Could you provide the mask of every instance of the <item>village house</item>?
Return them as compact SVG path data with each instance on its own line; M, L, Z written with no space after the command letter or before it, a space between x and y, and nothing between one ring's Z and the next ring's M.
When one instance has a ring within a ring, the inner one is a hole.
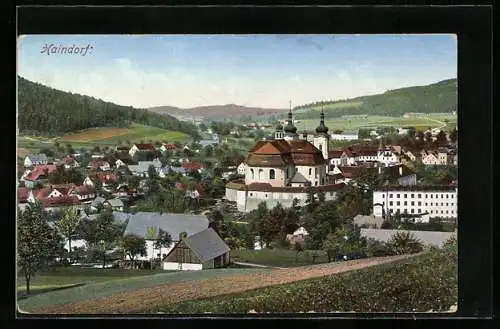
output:
M421 153L421 160L423 164L428 165L447 165L449 164L449 160L447 151L443 149L438 149L440 150L423 150Z
M130 156L133 157L139 152L155 152L156 150L156 149L153 144L147 143L145 144L133 144L129 151Z
M124 205L124 204L122 200L118 198L113 198L115 199L110 199L103 202L103 205L104 207L112 209L114 211L123 211Z
M30 170L28 174L21 178L22 181L24 181L25 187L32 188L34 188L36 184L40 183L41 184L47 183L48 175L49 174L57 169L56 165L37 165L31 170Z
M238 165L237 170L238 175L244 175L246 171L246 164L243 162Z
M96 195L96 189L92 187L86 186L75 186L69 191L68 195L72 196L76 196L79 200L81 202L85 204L89 204L95 199Z
M220 237L211 227L202 231L189 236L184 237L180 236L178 241L166 256L163 266L163 270L197 270L219 268L228 266L230 262L230 249Z
M98 196L93 200L92 201L90 205L90 211L93 212L97 212L102 205L103 207L103 203L106 201L105 198Z
M109 162L102 160L92 160L89 164L87 168L94 170L108 171L112 170L111 169Z
M64 169L71 169L79 167L79 164L74 157L68 156L64 157L66 158L61 159L57 164L64 167Z
M48 163L48 159L46 155L42 153L38 154L30 154L26 156L24 162L24 166L28 168L30 167L42 165L47 165Z
M297 229L291 234L289 234L286 236L286 240L288 241L293 245L297 243L304 243L306 238L309 234L305 228L301 226Z
M163 154L164 153L168 151L173 151L177 149L176 145L174 144L165 144L165 143L161 145L160 150Z
M148 171L150 166L156 167L155 168L155 169L158 173L161 166L161 161L159 165L158 162L150 161L138 161L136 165L128 165L128 169L131 171L132 175L145 178L148 177Z
M41 189L34 189L29 191L27 202L30 203L35 203L37 200L41 202L44 208L48 212L58 211L69 207L76 206L79 212L83 211L83 207L77 196L72 196L65 193L65 187L51 188L53 187L46 187Z
M343 150L330 150L328 153L330 167L329 170L330 171L336 166L340 166L342 162L341 161L342 156L344 152Z

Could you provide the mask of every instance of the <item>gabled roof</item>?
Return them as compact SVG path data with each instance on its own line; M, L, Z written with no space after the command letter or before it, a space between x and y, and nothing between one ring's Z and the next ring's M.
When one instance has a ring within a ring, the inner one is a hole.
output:
M342 150L332 150L328 152L328 155L330 159L335 158L340 158L342 155L344 151Z
M52 198L46 198L40 199L44 207L64 206L67 205L75 205L80 203L79 199L75 196L68 196L66 195L64 196Z
M146 238L149 226L157 229L161 229L169 233L174 241L177 241L181 232L186 232L189 238L189 236L202 231L208 228L208 220L206 216L202 215L179 214L173 213L163 213L163 214L152 212L139 212L135 214L131 214L124 235L133 234Z
M302 140L284 141L286 140L270 140L258 141L249 152L244 162L250 166L272 166L270 167L282 166L288 164L303 165L308 166L324 164L326 163L320 150L308 141Z
M96 192L96 190L95 188L83 185L84 186L77 186L70 190L70 193L73 193L79 195L85 195L92 194Z
M46 168L49 174L50 173L56 170L56 165L38 165L40 166L35 166L33 169L25 179L31 181L39 179L39 175L40 176L44 175L45 171Z
M226 253L230 251L230 248L226 244L220 237L211 227L202 231L187 237L183 241L185 242L186 246L190 248L202 262L208 261L213 259Z
M192 162L184 162L183 164L182 162L182 167L187 171L195 171L201 169L203 167L200 163Z
M148 150L155 151L156 149L153 144L148 143L145 143L141 144L133 144L140 150Z

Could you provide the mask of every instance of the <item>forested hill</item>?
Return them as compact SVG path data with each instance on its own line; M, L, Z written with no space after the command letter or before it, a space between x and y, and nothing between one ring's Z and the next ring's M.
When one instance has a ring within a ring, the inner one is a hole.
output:
M28 80L18 76L18 126L21 134L58 136L68 132L95 127L125 127L132 123L142 124L169 130L184 132L194 137L198 136L196 127L192 123L182 122L171 116L153 113L145 109L137 109L99 100L92 97L60 91Z
M329 117L336 117L344 115L359 115L364 114L377 115L400 116L407 112L430 113L440 113L456 111L457 107L457 79L449 79L425 86L417 86L386 91L385 93L376 95L358 97L346 100L334 101L321 101L296 107L297 119L301 116L309 117L311 113L302 113L314 110L319 110L323 104L325 115Z

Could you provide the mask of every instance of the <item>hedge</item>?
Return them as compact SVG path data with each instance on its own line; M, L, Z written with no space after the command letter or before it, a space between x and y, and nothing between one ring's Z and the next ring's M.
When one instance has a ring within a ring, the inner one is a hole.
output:
M225 295L204 299L159 306L149 311L174 314L183 313L200 313L204 312L219 313L277 312L281 313L292 312L305 312L309 311L320 312L409 312L448 311L457 301L457 255L451 251L433 250L410 259L337 275L305 280L287 284L263 288L244 293Z

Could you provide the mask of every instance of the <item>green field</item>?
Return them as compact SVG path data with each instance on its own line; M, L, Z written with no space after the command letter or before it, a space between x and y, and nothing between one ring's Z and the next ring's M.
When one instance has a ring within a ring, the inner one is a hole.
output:
M160 285L212 278L220 276L253 273L267 270L265 269L237 269L237 268L182 272L172 271L125 270L117 269L110 269L106 270L98 269L72 269L70 270L63 270L56 274L44 273L42 279L38 278L36 282L59 282L61 283L78 282L87 284L78 287L38 294L29 297L18 301L19 308L23 311L30 312L44 306L76 302L77 301L108 296L117 293L136 290Z
M62 144L70 144L75 148L90 148L96 145L105 146L115 146L119 141L123 142L130 141L131 143L155 141L168 142L172 142L179 141L183 142L191 139L188 135L177 131L170 131L154 127L134 124L126 128L91 128L76 132L69 133L59 138L47 138L27 136L22 136L18 137L18 147L33 149L37 149L50 146L56 141Z
M368 116L366 119L362 118L338 118L325 120L325 123L328 127L330 132L337 129L344 130L356 130L362 128L391 127L400 127L413 126L417 128L440 127L444 130L450 130L454 128L457 122L457 117L452 115L444 114L430 114L429 116L423 117L412 117L408 118L398 117ZM300 132L301 129L313 130L318 126L319 118L317 119L312 119L304 120L296 124ZM444 122L448 119L448 123Z
M251 310L258 312L269 312L290 313L314 311L321 312L447 312L452 305L456 305L458 296L457 273L457 253L431 251L408 259L345 273L261 288L241 293L229 294L203 299L193 300L172 304L167 304L149 307L148 312L161 312L169 314L210 312L211 313L247 313Z
M297 252L293 250L274 248L276 249L270 249L266 248L261 250L232 250L231 255L232 261L253 263L263 265L282 267L292 267L324 263L329 262L325 252L321 251L315 251L318 255L313 264L312 255L312 251L308 250L297 254Z

